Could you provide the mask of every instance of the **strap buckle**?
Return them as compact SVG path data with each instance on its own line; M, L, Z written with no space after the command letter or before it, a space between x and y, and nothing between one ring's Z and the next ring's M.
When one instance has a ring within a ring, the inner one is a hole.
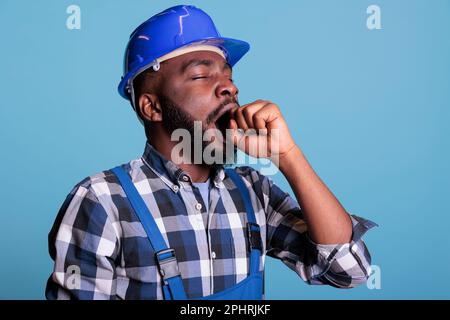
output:
M166 280L180 275L180 273L178 265L175 254L175 250L171 248L167 248L157 252L155 255L160 275L166 284Z
M258 224L250 222L248 222L247 225L247 234L248 236L250 249L257 249L261 251L262 251L262 242L260 232L260 228Z

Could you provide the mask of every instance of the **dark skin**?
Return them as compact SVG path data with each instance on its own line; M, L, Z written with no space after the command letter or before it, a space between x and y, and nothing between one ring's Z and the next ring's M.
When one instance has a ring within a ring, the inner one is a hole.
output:
M170 140L170 132L166 131L162 123L163 114L158 93L162 93L167 96L185 112L189 114L193 120L201 121L204 128L215 128L214 124L208 124L208 116L222 103L231 99L237 100L238 89L232 81L232 70L228 63L217 53L206 51L198 51L179 56L163 62L159 71L154 75L149 90L139 96L139 105L141 116L152 124L147 128L147 135L151 143L166 159L170 159L172 148L179 142ZM211 169L209 165L183 163L178 166L188 172L194 182L202 182L207 180ZM217 117L236 106L232 103L221 109ZM150 137L159 137L154 140ZM189 62L193 63L186 66Z
M352 225L349 215L332 193L313 170L300 148L294 141L278 106L270 101L258 100L242 106L232 103L223 107L217 117L226 112L231 116L227 127L233 130L233 142L238 148L254 157L261 157L248 148L249 142L263 143L267 148L272 159L276 159L275 163L288 181L302 209L311 239L316 243L325 244L348 243L352 235ZM171 159L171 150L179 141L171 141L171 135L162 124L163 114L158 93L169 97L195 120L201 121L204 127L210 128L215 126L214 121L208 121L208 116L223 102L230 99L237 99L238 89L232 81L232 71L222 56L212 51L198 51L185 54L162 62L160 70L154 74L151 82L139 96L138 107L142 118L150 124L146 129L148 140L166 159ZM209 165L183 163L178 166L189 174L194 182L206 181L212 169ZM270 135L243 136L237 129L264 129L271 133L273 129L277 129L281 138L278 148L274 149L269 142ZM188 68L182 68L191 60L204 61Z

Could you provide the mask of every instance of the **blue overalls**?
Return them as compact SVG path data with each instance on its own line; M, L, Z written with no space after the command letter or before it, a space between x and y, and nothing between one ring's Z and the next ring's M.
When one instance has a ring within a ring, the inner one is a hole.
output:
M119 166L112 169L112 171L117 177L131 205L141 222L155 252L155 259L163 281L162 286L165 300L183 300L187 299L177 262L174 249L168 248L163 237L160 232L152 215L139 194L127 173ZM225 290L211 295L200 298L200 300L261 300L263 297L263 273L259 271L262 246L259 226L256 221L255 215L248 190L241 178L233 169L225 169L226 173L232 180L238 188L243 199L247 214L247 234L250 245L250 257L249 274L244 280Z

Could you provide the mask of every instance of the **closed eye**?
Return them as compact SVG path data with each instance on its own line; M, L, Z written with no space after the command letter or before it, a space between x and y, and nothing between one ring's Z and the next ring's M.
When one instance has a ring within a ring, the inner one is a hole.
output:
M204 79L208 78L208 76L195 76L191 78L193 80ZM234 80L231 78L228 79L228 80L233 83L234 83Z

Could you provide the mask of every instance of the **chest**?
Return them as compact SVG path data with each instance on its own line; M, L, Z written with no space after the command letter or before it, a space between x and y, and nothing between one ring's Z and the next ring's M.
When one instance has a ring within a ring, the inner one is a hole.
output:
M206 205L199 191L194 188L181 188L176 194L166 187L159 190L147 193L140 190L143 199L157 225L160 232L169 247L174 249L181 273L187 278L222 276L232 275L244 278L248 272L249 262L249 247L247 227L247 215L243 201L238 191L216 188L211 188L209 192L209 203ZM146 234L142 225L130 206L125 201L119 212L119 222L117 227L121 233L121 248L120 269L118 273L124 276L131 276L142 281L156 282L159 280L156 266L155 253ZM261 229L261 238L265 251L266 225L264 209L255 194L250 193L251 202L254 209L257 221Z

